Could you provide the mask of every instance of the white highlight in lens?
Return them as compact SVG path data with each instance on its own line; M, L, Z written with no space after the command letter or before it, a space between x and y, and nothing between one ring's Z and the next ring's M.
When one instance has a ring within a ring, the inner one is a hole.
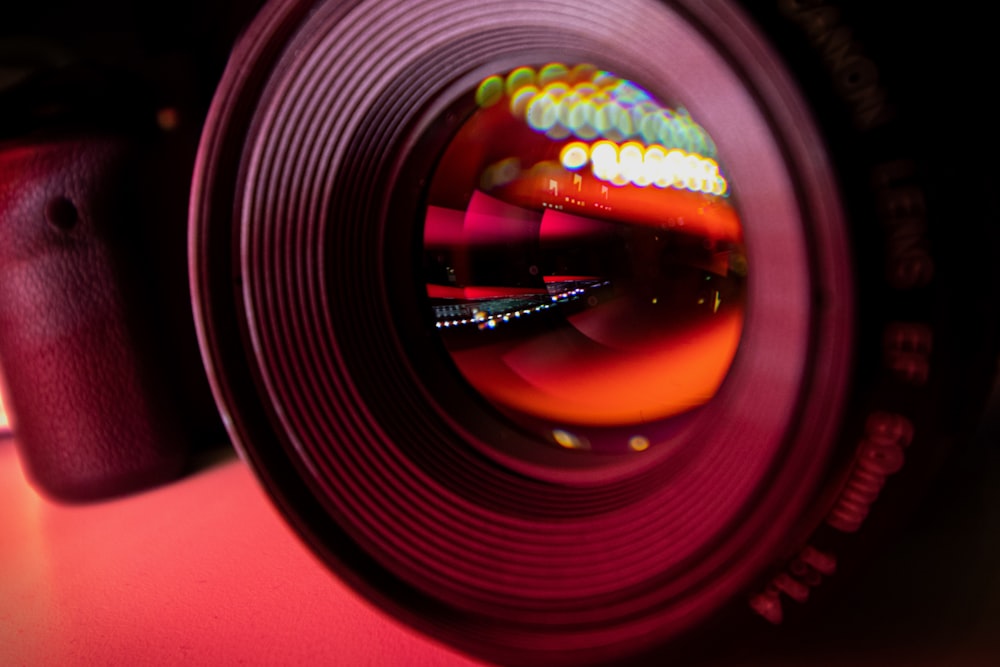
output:
M661 145L644 146L637 142L628 142L623 145L607 140L601 140L589 147L582 142L572 142L563 149L560 156L561 163L568 170L577 171L590 162L595 177L618 186L629 184L644 187L651 185L662 188L671 187L720 196L727 192L728 185L715 160L677 149L668 150Z

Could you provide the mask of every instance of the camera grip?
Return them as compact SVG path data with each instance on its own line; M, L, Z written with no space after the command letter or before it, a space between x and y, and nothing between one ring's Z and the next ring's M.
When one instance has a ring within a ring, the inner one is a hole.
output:
M10 147L0 151L0 335L0 365L6 378L9 407L22 462L30 479L47 494L61 500L80 501L122 494L174 479L184 467L188 446L172 414L167 355L155 348L156 299L145 293L150 278L144 275L140 226L150 223L139 212L135 184L136 164L126 140L88 136Z

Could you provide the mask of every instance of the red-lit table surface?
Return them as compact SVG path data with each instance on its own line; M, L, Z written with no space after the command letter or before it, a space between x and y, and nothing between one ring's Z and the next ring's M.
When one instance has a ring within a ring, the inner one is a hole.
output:
M408 629L368 605L324 569L301 544L268 502L249 469L232 454L225 454L181 481L152 491L109 502L79 506L57 505L38 495L23 479L12 438L0 436L0 665L219 665L470 666L479 664ZM973 512L963 497L958 521L951 506L945 516L927 520L868 570L860 574L830 619L808 625L810 632L792 631L765 650L731 646L699 665L933 666L982 667L1000 665L1000 488L993 486L976 495Z
M92 664L327 665L473 666L479 664L403 627L358 598L311 556L268 502L249 470L231 454L174 484L120 500L81 506L62 506L46 500L28 486L19 468L13 440L8 437L0 440L0 665L88 665Z

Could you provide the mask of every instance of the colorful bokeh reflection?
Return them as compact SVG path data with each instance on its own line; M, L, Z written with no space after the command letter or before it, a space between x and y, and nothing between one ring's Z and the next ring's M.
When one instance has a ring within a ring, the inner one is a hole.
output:
M430 186L424 226L424 270L436 330L463 378L500 410L556 447L628 453L646 452L657 444L655 424L701 407L716 394L733 361L743 328L747 265L741 224L713 141L685 110L661 104L640 86L589 65L550 64L540 68L522 67L484 80L474 93L474 108L443 155Z

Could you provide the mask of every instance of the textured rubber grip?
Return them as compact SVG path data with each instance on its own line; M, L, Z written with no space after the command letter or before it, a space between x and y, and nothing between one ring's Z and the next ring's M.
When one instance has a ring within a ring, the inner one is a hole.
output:
M135 165L125 140L87 137L8 147L0 151L0 361L7 385L5 394L22 460L29 478L48 495L61 500L82 501L127 493L175 478L183 469L189 447L176 423L176 412L171 395L170 352L156 349L156 299L144 292L151 279L142 275L145 250L135 231L144 223L135 188Z

